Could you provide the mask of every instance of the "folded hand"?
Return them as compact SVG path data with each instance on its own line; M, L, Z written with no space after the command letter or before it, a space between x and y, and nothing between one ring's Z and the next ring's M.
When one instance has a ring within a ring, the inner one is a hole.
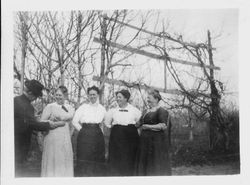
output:
M144 124L140 127L144 130L150 129L150 125L146 124Z
M62 120L60 118L55 116L51 116L50 119L51 121L56 122Z
M49 121L50 127L52 129L54 129L58 127L63 127L65 124L65 122L61 121Z

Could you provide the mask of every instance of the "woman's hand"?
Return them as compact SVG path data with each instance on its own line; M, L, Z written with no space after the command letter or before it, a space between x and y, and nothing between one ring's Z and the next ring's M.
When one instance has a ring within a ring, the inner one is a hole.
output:
M144 130L150 130L155 131L159 131L159 130L155 125L143 124L141 128Z
M151 129L151 125L147 124L144 124L141 126L142 130L147 130Z
M68 121L72 119L73 118L66 115L61 115L60 118L61 121ZM59 119L58 120L59 122Z
M65 122L63 121L56 121L55 123L57 127L61 127L65 126Z
M139 121L137 123L136 121L135 127L138 128L143 124Z
M166 130L167 129L167 125L164 123L159 123L158 125L160 126L161 130Z
M149 130L156 131L165 130L167 127L165 123L159 123L155 125L144 124L140 127L144 130Z
M52 129L54 129L58 127L62 127L65 126L65 122L61 121L52 121L50 120L49 122L51 130Z
M55 116L51 116L50 119L50 120L54 122L61 121L61 119L60 118Z

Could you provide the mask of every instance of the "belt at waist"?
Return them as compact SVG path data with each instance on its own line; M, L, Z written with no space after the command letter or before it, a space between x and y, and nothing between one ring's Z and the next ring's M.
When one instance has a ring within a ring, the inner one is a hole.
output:
M94 123L88 122L84 122L79 124L89 124L91 125L94 124L92 125L99 124L101 123Z
M81 123L82 128L84 126L91 126L96 127L94 126L99 126L100 123Z
M135 124L122 125L120 124L115 124L112 126L117 126L130 127L135 127Z

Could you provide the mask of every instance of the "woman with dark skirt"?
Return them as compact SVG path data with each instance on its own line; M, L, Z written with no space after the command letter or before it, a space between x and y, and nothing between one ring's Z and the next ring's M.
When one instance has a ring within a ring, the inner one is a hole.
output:
M168 111L159 105L159 101L161 100L161 96L157 90L150 90L148 94L148 104L150 108L145 113L140 120L140 126L141 130L139 147L137 161L137 175L142 176L158 176L158 175L162 176L171 175L171 169L169 153L170 141L170 126L169 115Z
M90 103L81 105L75 113L73 120L73 124L75 128L79 131L77 138L77 150L76 152L77 162L75 170L75 176L79 177L82 176L104 176L105 160L105 150L104 137L100 125L103 121L106 111L102 105L98 103L99 90L95 85L87 89L88 96Z
M130 99L130 94L128 90L123 90L116 92L118 107L110 110L108 112L105 119L105 125L111 129L110 137L109 142L109 158L110 176L130 176L135 175L135 169L136 155L138 148L139 137L137 129L135 125L140 119L141 113L137 108L128 103L129 97Z

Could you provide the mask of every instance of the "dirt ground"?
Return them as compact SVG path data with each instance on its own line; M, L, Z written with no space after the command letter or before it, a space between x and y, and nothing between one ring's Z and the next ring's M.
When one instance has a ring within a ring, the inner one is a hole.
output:
M172 175L177 175L175 176L182 175L224 175L239 174L240 172L240 167L239 163L235 162L229 162L231 163L224 164L212 165L196 166L192 166L188 167L184 166L173 168L172 169Z
M240 166L238 163L234 162L229 162L225 164L212 165L194 166L188 166L190 167L184 166L176 167L172 168L172 175L174 176L193 175L226 175L239 174L240 172ZM39 177L40 175L40 170L38 165L34 166L34 162L32 165L30 162L30 164L26 166L29 168L29 173L24 176L31 177Z

